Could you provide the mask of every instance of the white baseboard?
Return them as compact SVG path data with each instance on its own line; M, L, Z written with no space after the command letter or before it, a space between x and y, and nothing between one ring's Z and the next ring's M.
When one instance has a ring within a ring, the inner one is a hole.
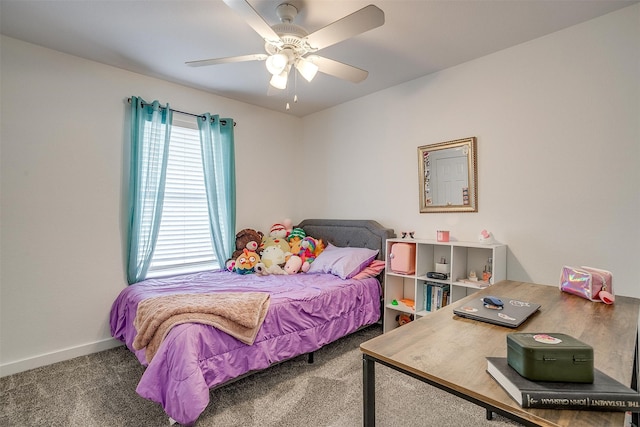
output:
M104 340L69 348L32 357L8 363L0 364L0 377L3 377L47 365L106 350L123 345L121 341L110 338Z

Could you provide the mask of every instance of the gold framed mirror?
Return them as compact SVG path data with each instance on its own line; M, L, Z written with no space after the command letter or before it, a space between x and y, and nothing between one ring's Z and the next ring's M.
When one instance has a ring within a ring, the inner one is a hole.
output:
M467 138L428 145L418 147L419 177L419 200L421 213L462 212L478 212L476 138L474 137Z

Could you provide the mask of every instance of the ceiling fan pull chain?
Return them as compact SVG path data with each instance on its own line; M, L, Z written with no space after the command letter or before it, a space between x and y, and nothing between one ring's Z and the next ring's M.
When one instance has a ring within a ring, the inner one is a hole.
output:
M297 91L297 86L298 72L295 72L294 79L294 95L293 100L294 104L298 102Z

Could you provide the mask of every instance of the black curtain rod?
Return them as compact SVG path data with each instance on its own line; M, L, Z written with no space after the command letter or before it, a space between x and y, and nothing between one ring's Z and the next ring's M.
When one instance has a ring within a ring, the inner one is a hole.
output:
M178 110L177 110L170 108L171 111L182 114L205 119L205 116L203 115L191 113ZM226 120L220 120L221 125L226 125ZM130 105L131 101L131 98L128 98L128 102ZM237 124L234 120L233 126L235 127ZM149 105L151 104L143 103L143 105ZM160 108L165 108L167 107L160 106Z

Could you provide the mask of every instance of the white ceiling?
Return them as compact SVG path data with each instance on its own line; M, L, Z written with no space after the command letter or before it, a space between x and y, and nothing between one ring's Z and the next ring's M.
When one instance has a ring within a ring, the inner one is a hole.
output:
M371 3L385 11L385 25L322 50L317 54L370 71L368 78L362 83L354 84L320 73L310 84L301 78L289 81L289 88L276 95L267 95L269 75L262 61L235 63L196 68L185 66L184 61L260 53L264 53L264 41L249 25L222 1L160 0L0 0L0 34L113 66L178 83L227 97L300 117L551 33L638 2L615 0L288 0L300 10L294 22L305 27L310 33ZM248 0L270 25L278 23L275 7L286 0ZM285 112L285 105L295 93L300 101Z

